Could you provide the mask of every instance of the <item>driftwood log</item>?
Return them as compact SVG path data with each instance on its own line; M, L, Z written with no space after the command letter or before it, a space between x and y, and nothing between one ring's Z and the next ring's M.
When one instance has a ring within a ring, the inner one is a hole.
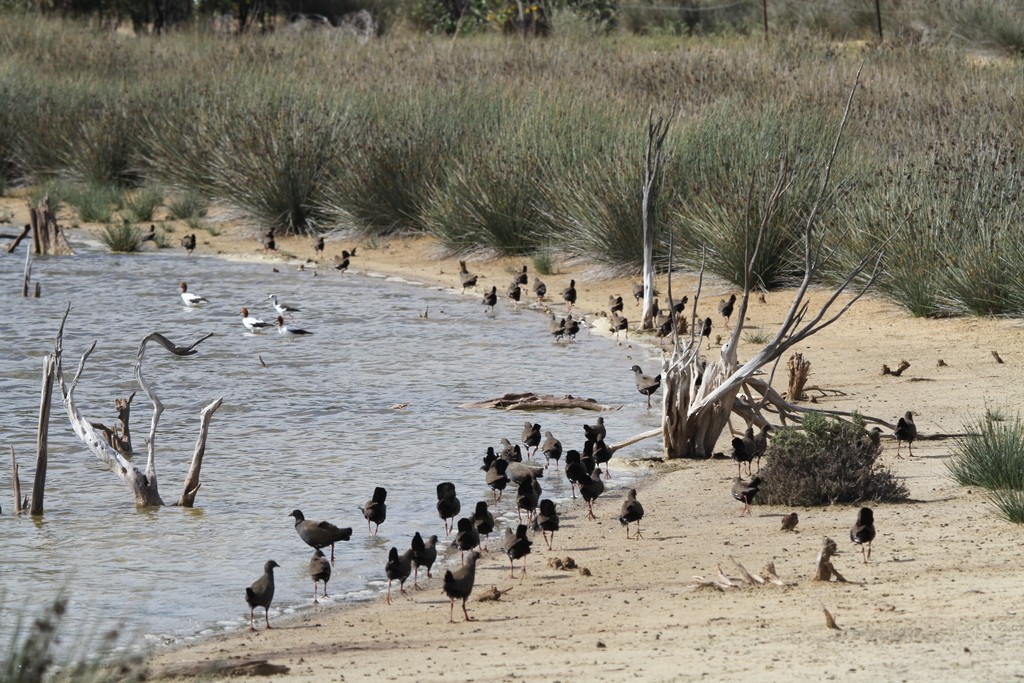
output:
M135 364L135 377L154 408L150 428L145 469L140 471L126 456L115 449L81 412L75 401L74 391L83 373L86 361L96 347L95 341L80 359L77 371L69 384L63 368L63 329L71 309L70 304L62 319L54 344L57 374L63 400L72 428L93 454L121 479L131 489L138 507L161 506L165 504L159 493L155 464L156 431L163 405L141 372L147 342L154 341L176 356L194 355L196 346L212 335L208 334L189 346L179 347L159 333L152 333L141 341ZM199 478L211 416L221 405L223 399L219 398L202 410L200 431L190 467L181 496L175 504L191 508L200 485Z
M28 235L31 230L31 224L26 224L18 235L7 245L4 248L7 253L12 253L20 244L24 238Z
M30 217L33 239L33 252L38 255L73 255L73 251L56 219L55 207L51 205L50 199L47 195L40 201L36 207L30 207Z
M619 410L623 406L611 406L603 405L590 398L583 398L566 395L561 397L550 395L537 395L531 392L522 393L507 393L500 397L483 401L473 402L462 404L461 408L490 408L508 410L538 410L581 409L595 411L610 411Z
M45 484L48 462L48 431L53 387L56 371L56 364L54 355L47 355L44 362L43 378L38 422L37 441L37 455L31 502L30 514L34 516L43 514L43 505Z
M131 440L130 421L131 404L137 392L133 392L127 399L121 398L115 399L115 409L117 413L118 424L112 427L108 427L101 423L93 422L92 426L103 434L108 444L124 455L131 455L134 451Z

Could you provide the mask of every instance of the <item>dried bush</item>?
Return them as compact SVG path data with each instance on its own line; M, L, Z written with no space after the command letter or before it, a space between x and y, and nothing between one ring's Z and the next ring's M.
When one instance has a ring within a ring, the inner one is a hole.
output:
M910 494L904 484L879 462L882 450L877 434L865 430L863 420L849 422L812 413L805 417L802 430L788 428L781 430L771 442L766 453L767 463L761 474L763 482L756 502L765 504L812 505L874 501L894 502L906 499Z

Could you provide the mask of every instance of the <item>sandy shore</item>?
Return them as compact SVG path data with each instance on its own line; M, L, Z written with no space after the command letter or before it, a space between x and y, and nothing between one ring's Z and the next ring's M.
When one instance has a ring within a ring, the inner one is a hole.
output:
M800 509L797 533L780 532L780 518L791 509L758 505L743 519L729 492L736 465L728 460L665 463L645 480L638 494L645 507L644 540L628 542L617 520L621 497L602 498L594 505L598 520L588 520L582 501L565 505L553 552L536 539L525 579L509 579L507 558L500 552L485 554L478 567L477 594L491 586L513 589L496 602L469 602L474 621L448 624L449 602L441 591L440 570L422 591L399 597L395 604L344 605L283 620L270 632L228 634L156 653L148 663L152 676L195 675L264 660L278 669L249 669L255 679L308 681L407 680L411 681L734 680L1006 680L1024 675L1024 663L1017 653L1024 642L1024 576L1019 568L1021 530L994 517L982 493L957 486L945 473L951 440L918 441L913 459L895 460L895 442L886 440L886 461L910 488L910 503L874 506L878 536L870 565L846 539L857 510L849 506ZM891 421L912 408L922 434L962 432L964 420L992 405L1013 415L1024 374L1024 333L1016 321L983 319L917 320L882 300L865 299L840 321L798 348L811 363L810 383L819 406L859 411ZM328 241L324 265L343 248L359 247L352 270L384 272L423 282L458 287L458 260L440 257L436 244L425 238L393 238L373 244L363 240ZM265 257L257 241L226 225L217 238L199 231L199 253L233 255L293 268L313 257L310 239L279 240L279 254ZM579 309L590 314L605 309L609 293L625 296L627 317L638 317L627 280L595 281L584 268L559 264L557 273L543 277L555 303L571 277L578 281ZM693 575L737 574L733 558L755 573L771 560L787 586L740 587L726 592L692 588ZM850 583L828 585L809 581L823 535L835 538L843 552L834 562ZM747 326L772 331L784 315L792 293L776 291L748 311ZM501 295L513 273L529 260L469 260L470 271L482 274L481 288L496 285ZM728 287L714 284L704 287L702 313L710 316ZM912 364L901 378L880 376L882 363L894 366L903 358ZM571 556L587 573L554 569L547 562ZM693 296L694 279L675 278L674 291ZM176 224L168 239L175 251L185 227ZM840 630L826 628L823 607L834 615ZM738 354L747 358L756 346L745 341ZM7 199L6 204L17 210L25 204Z

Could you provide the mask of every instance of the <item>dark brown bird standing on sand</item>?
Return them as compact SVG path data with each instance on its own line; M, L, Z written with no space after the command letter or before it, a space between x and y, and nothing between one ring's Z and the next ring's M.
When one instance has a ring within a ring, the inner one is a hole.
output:
M577 293L575 285L575 280L571 279L568 287L562 291L562 298L568 305L566 310L571 310L577 299Z
M736 294L731 294L729 299L720 301L718 307L719 312L725 320L725 328L729 329L729 321L733 313L736 300Z
M908 443L910 457L913 457L912 444L917 435L917 430L912 411L907 411L903 417L899 419L894 434L897 441L897 458L903 458L900 455L900 447L903 441Z
M737 500L744 503L744 507L741 511L740 516L750 514L749 506L759 490L762 481L759 476L755 476L750 482L746 482L739 477L736 478L732 489L732 496Z
M627 540L631 538L629 530L629 524L635 522L636 524L636 531L632 538L637 539L643 538L640 528L640 521L644 515L644 509L641 503L637 499L637 493L635 489L631 489L628 494L622 505L619 522L626 527Z
M497 298L496 287L492 286L490 292L486 293L483 298L482 303L485 307L486 306L489 312L493 312L494 307L497 302Z
M542 437L540 424L532 424L526 421L522 435L522 441L527 449L527 457L530 458L535 454L541 443Z
M712 319L709 317L704 320L702 329L701 334L701 338L706 337L708 340L708 349L711 349L710 337L712 329Z
M539 278L535 277L532 287L533 294L536 296L539 302L543 302L545 298L547 292L547 288L545 284Z
M460 267L459 273L463 294L467 288L471 288L477 285L478 276L474 274L470 274L467 269L465 261L459 261Z
M541 488L538 481L532 477L526 477L520 481L517 492L516 503L518 519L522 524L522 514L525 510L527 514L527 523L529 523L532 519L541 495Z
M264 252L272 251L276 251L275 230L273 227L262 237L262 243Z
M877 534L874 525L873 512L870 508L862 507L858 513L856 522L851 529L850 534L851 542L861 545L862 555L865 564L869 562L871 551L871 544ZM867 549L865 553L865 545Z
M510 561L510 578L514 578L514 561L518 559L523 559L523 566L520 578L525 577L526 573L526 562L525 557L529 554L532 543L527 536L528 527L524 524L519 524L515 533L512 532L510 528L506 528L504 544L505 549Z
M558 464L562 454L562 445L560 441L554 437L550 431L544 431L544 440L541 446L541 450L544 454L546 458L546 467L550 465L551 460L555 461L556 470L558 468Z
M576 490L582 481L589 476L582 462L581 452L571 449L566 452L565 469L566 478L570 481L571 485L572 497L576 499Z
M331 563L334 564L334 544L339 541L349 541L352 534L352 527L340 528L326 521L306 520L302 512L296 509L289 516L294 517L296 521L294 525L297 533L306 544L316 549L320 549L331 546Z
M795 511L784 516L781 521L781 531L794 531L799 521L798 515Z
M186 251L187 255L191 255L194 250L196 246L196 238L194 233L181 237L181 245Z
M742 463L746 463L748 476L751 474L750 469L750 464L753 460L755 456L756 442L752 427L748 426L742 438L738 437L734 437L731 442L733 449L732 458L737 462L738 468L738 476L743 476L740 467Z
M520 272L514 276L513 281L514 283L522 286L527 286L528 282L527 266L523 264L521 272Z
M323 593L323 597L328 597L327 592L327 584L331 576L331 566L321 550L316 549L310 561L308 570L310 575L314 582L314 604L318 604L317 594L318 590L318 582L322 581L324 585Z
M476 529L475 520L472 516L459 519L457 523L457 529L454 544L463 554L461 559L465 562L464 553L480 546L481 541L479 533Z
M472 519L477 532L481 538L480 541L484 550L487 550L486 540L495 527L495 522L493 514L489 510L486 501L478 501L473 514Z
M366 502L362 508L363 515L367 521L368 531L368 535L376 536L380 524L384 522L386 518L386 503L387 491L382 487L375 487L372 498ZM371 522L374 526L372 533L370 527Z
M604 483L601 478L601 470L597 467L592 475L583 479L579 484L580 493L584 500L588 506L588 517L592 519L596 519L593 510L593 504L599 496L603 494L605 487Z
M456 489L454 484L450 482L444 482L437 485L436 489L437 495L437 502L436 507L439 515L445 523L446 536L450 534L454 527L454 518L458 515L461 510L461 504L456 495Z
M318 236L313 243L314 254L318 257L324 252L325 242L323 236Z
M539 504L539 511L533 522L533 527L534 531L540 529L549 550L553 549L552 547L554 532L558 530L560 523L555 502L550 499L542 499ZM551 535L549 539L548 535L549 531Z
M386 603L391 605L391 587L393 580L399 580L400 584L400 593L405 594L404 583L412 571L414 550L411 548L400 554L396 548L392 547L389 553L389 557L385 567L385 571L388 578L388 587L386 597Z
M256 631L254 624L254 608L259 607L265 608L266 629L272 628L269 622L269 609L275 592L273 569L281 566L272 560L265 562L263 575L246 588L246 601L250 608L250 631Z
M474 587L476 563L480 556L480 552L472 551L466 563L454 571L446 571L443 581L443 590L450 599L450 616L449 623L455 623L453 618L454 610L454 603L456 599L462 599L462 606L466 621L474 620L469 616L466 606L466 602Z
M647 407L649 410L652 406L650 396L660 388L661 377L660 374L653 376L644 375L639 365L633 365L631 369L635 376L636 387L639 392L647 397Z
M439 538L435 535L431 535L427 541L424 541L420 533L416 532L411 543L411 550L413 551L412 560L414 571L414 588L419 590L418 581L418 568L425 567L427 571L427 578L432 578L431 570L437 556L437 550L436 545Z

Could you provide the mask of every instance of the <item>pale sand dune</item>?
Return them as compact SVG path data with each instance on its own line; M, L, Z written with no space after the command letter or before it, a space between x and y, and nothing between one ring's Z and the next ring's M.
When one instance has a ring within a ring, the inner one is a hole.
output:
M951 441L917 441L914 459L895 460L895 442L887 439L885 459L909 486L913 503L873 505L878 533L869 565L847 539L856 506L799 509L798 533L779 532L780 518L791 509L754 505L751 517L737 517L741 506L729 496L736 465L728 460L660 464L637 488L646 512L643 541L628 541L617 519L622 494L617 492L596 502L597 521L588 520L582 500L565 504L553 552L536 539L525 580L508 579L508 560L494 548L479 561L477 589L515 587L498 602L468 603L475 622L447 624L449 604L441 589L442 567L424 591L402 596L390 607L379 601L276 619L273 632L235 633L155 654L150 663L152 673L196 672L218 661L236 664L261 658L290 669L266 680L325 681L477 681L872 680L1006 680L1024 675L1024 574L1021 570L1021 529L995 518L982 493L957 486L945 473ZM809 384L820 389L817 406L859 411L894 422L905 410L914 409L921 435L962 432L964 419L992 406L1016 413L1024 372L1024 332L1015 321L985 319L919 320L880 300L865 299L838 322L797 349L812 363ZM436 246L426 238L387 239L375 250L360 240L328 241L325 263L343 248L360 245L351 270L380 272L458 288L457 259L435 259ZM626 316L638 318L627 280L593 282L583 271L562 266L559 273L542 277L555 297L573 276L581 295L577 309L589 313L604 309L609 293L627 297ZM770 559L789 586L742 587L726 592L688 589L693 575L737 574L730 556L755 573ZM826 585L809 581L823 535L840 543L835 565L851 583ZM200 232L197 254L232 253L263 259L257 239L236 240L227 228L217 239ZM479 290L495 285L501 293L523 260L482 261L470 258L469 270L482 274ZM771 331L789 306L790 292L773 292L765 303L751 302L748 324ZM716 320L713 338L722 330L716 304L730 289L715 285L705 288L701 310ZM279 249L302 258L312 257L311 239L280 239ZM548 568L549 558L570 556L591 576ZM902 358L912 365L900 378L879 376L883 362L893 368ZM694 279L678 277L673 290L693 297ZM842 630L826 628L823 607L831 611ZM319 271L321 277L346 277L327 266ZM748 342L740 350L741 360L752 353ZM180 226L170 241L176 247L183 230ZM238 615L245 612L240 583ZM993 349L1007 362L995 363ZM346 571L341 557L334 571Z

